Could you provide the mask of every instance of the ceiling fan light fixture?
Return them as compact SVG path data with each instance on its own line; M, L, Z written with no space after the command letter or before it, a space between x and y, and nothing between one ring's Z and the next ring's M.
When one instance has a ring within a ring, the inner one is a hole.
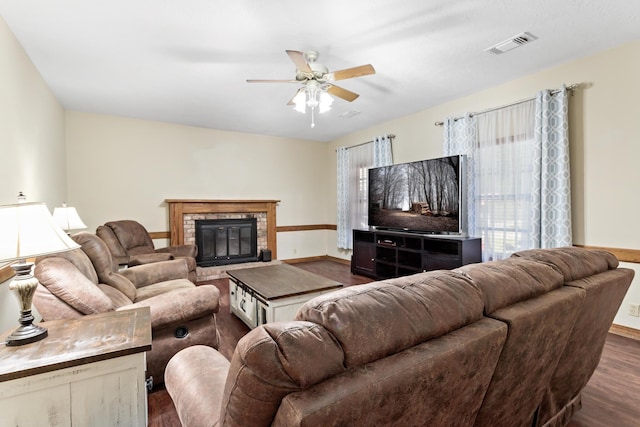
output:
M319 110L320 114L330 110L333 102L333 98L326 92L323 91L320 96Z
M303 114L307 113L306 112L306 91L303 89L296 94L292 101L294 104L294 110Z

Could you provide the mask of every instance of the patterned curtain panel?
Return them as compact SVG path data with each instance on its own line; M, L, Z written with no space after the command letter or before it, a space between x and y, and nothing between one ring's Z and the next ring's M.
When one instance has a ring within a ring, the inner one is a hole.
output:
M563 87L560 91L552 92L548 90L538 92L535 103L535 145L533 171L533 191L534 199L532 205L533 227L531 238L532 247L546 248L572 245L569 142L568 133L568 104L566 87Z
M458 119L450 118L445 119L444 124L444 142L443 147L444 155L447 156L463 154L467 155L466 176L467 221L466 220L468 234L475 237L477 235L475 231L475 214L476 210L475 195L475 163L477 147L477 128L476 119L467 113L464 117Z
M388 136L384 135L373 138L373 167L378 167L391 165L393 162L392 157L392 153L391 140Z
M337 151L337 244L338 248L347 249L351 248L351 237L349 201L349 151L347 147L340 147Z
M341 249L352 249L352 230L368 228L368 169L372 167L392 165L392 156L391 139L385 135L374 138L372 143L354 147L342 147L338 149L337 154L337 246Z

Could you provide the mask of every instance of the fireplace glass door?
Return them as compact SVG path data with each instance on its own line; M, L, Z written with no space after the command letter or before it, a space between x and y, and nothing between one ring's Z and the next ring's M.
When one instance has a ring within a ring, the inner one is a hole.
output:
M196 220L196 243L198 247L197 263L201 266L210 266L253 261L257 261L257 227L255 218L245 218L241 219Z

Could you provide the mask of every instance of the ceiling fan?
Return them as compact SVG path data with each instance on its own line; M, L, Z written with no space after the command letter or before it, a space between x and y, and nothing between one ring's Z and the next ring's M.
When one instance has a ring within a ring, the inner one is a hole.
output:
M371 64L330 72L326 66L316 62L319 55L318 51L308 51L304 52L291 50L286 50L287 54L296 67L295 79L274 80L254 79L247 79L247 83L294 83L303 85L290 100L287 105L296 105L296 110L305 113L305 106L311 107L312 117L312 128L315 124L313 115L315 108L319 106L321 112L326 110L332 101L331 97L322 96L327 93L345 100L351 102L358 98L358 94L333 84L335 81L375 74L375 70Z

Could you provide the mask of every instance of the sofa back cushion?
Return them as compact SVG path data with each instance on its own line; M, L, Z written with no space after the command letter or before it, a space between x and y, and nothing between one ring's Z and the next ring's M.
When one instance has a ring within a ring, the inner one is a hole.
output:
M62 252L51 255L47 255L36 258L36 265L46 258L50 258L52 257L66 259L84 276L92 283L98 285L99 279L91 260L81 248L68 251Z
M113 261L111 254L103 240L96 235L88 232L79 232L72 236L73 240L80 244L83 251L91 261L100 282L114 287L124 294L132 301L136 301L136 287L130 280L116 272L117 266Z
M617 268L619 263L616 257L612 254L606 251L581 248L577 247L561 247L563 248L540 249L534 249L517 252L512 255L513 258L523 258L535 260L547 263L557 269L563 274L564 282L569 282L580 279L609 270Z
M467 265L455 270L471 279L476 286L481 290L484 303L484 311L488 314L492 313L498 309L544 294L563 285L563 275L551 265L527 259L509 258L504 260Z
M121 261L126 264L126 260L128 259L128 255L126 251L122 246L118 239L111 228L103 225L97 227L96 234L100 239L104 241L108 248L111 253L112 257Z
M128 255L144 254L145 253L154 252L154 247L153 242L144 226L136 221L130 220L120 220L105 223L106 226L112 229L115 235Z
M80 313L85 315L105 312L114 310L115 306L109 297L105 294L73 264L64 258L51 256L40 260L36 265L35 274L41 284L53 295ZM42 314L46 320L54 320L55 313L43 304L47 301L36 300L36 306Z
M345 370L343 353L339 345L327 330L318 325L308 322L297 322L280 322L263 325L251 331L238 342L231 362L225 387L220 418L220 425L231 426L270 426L283 397L289 393L303 389Z
M449 271L441 270L345 288L316 297L299 309L296 318L320 324L335 337L344 351L346 367L359 366L401 351L479 320L483 314L483 300L479 290L469 279Z
M507 332L506 324L491 319L483 318L474 323L382 359L348 370L302 391L291 393L284 398L272 425L284 426L472 426L491 378Z

